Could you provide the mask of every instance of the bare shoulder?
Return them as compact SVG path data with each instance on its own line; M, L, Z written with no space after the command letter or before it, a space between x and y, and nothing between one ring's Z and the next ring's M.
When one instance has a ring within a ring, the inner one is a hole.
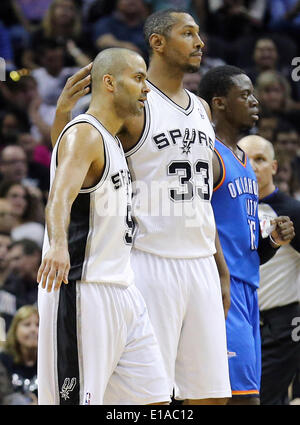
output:
M70 127L64 134L61 139L58 153L59 157L66 155L73 157L78 156L88 157L92 159L103 153L103 140L102 136L98 130L89 123L77 123Z
M211 122L212 120L211 110L209 104L202 98L198 96L197 96L199 100L200 100L203 105L210 120Z

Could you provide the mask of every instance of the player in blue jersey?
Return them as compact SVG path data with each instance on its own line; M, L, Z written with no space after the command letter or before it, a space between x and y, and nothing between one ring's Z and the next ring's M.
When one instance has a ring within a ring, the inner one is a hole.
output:
M258 203L258 187L256 177L246 155L237 144L243 133L253 127L258 119L258 102L253 93L253 86L250 79L241 69L227 65L214 68L204 75L199 85L199 95L207 101L211 108L216 135L214 162L214 191L212 202L218 231L225 258L231 275L231 303L226 322L227 339L232 397L229 404L259 404L260 379L261 375L261 350L257 288L259 284L259 265L267 261L273 256L280 245L287 244L294 234L292 223L288 217L278 217L273 221L274 229L269 237L262 239L260 232L257 209Z

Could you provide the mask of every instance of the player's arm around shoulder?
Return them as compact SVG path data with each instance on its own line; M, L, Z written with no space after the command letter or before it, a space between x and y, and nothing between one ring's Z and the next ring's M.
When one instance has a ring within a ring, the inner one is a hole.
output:
M57 102L56 112L54 122L51 128L51 138L52 146L54 147L60 134L64 127L71 119L71 112L80 98L81 98L90 92L90 88L89 85L91 81L91 76L90 74L92 66L92 62L90 64L82 68L73 75L69 77L61 93Z
M68 249L68 230L70 219L70 214L72 205L82 187L88 186L92 186L99 181L104 167L104 150L102 137L98 131L90 125L85 123L81 123L73 126L65 133L60 142L58 150L58 164L46 208L46 222L50 245L48 252L44 256L42 263L39 269L37 279L43 289L47 286L49 293L54 285L55 290L59 289L62 282L68 283L68 275L70 267L70 261Z

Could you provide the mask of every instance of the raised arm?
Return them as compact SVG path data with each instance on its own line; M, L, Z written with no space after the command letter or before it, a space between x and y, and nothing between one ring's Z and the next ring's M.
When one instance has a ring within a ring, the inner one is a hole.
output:
M88 124L82 123L74 126L68 130L61 140L58 153L58 165L46 208L46 222L50 247L43 260L38 272L37 280L44 289L47 283L47 290L50 292L55 281L55 290L59 289L62 282L68 283L68 275L70 267L70 261L68 249L68 230L72 205L82 187L94 185L99 179L102 173L104 166L104 155L103 142L98 131Z
M71 112L74 107L79 99L88 93L89 93L90 89L89 85L91 81L90 70L91 72L92 64L91 62L90 64L81 69L68 79L58 100L54 122L51 129L51 139L52 147L54 147L58 138L58 137L65 126L71 119Z

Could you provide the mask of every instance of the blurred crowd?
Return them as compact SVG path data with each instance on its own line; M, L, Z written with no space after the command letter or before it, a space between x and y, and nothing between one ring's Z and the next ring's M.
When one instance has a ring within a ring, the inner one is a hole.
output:
M201 78L210 68L224 64L236 65L245 70L252 80L259 103L260 118L252 133L261 135L273 143L279 165L275 180L279 188L300 201L300 0L75 0L7 0L0 3L0 57L6 61L0 63L0 171L0 339L1 343L0 362L0 404L36 404L36 364L38 321L36 306L37 292L36 275L40 261L44 227L44 211L49 189L49 168L51 153L50 131L54 118L57 99L68 77L81 67L91 62L99 51L108 47L125 47L139 52L148 63L148 54L143 34L143 23L149 14L163 8L178 7L189 12L200 26L200 34L205 44L201 67L198 73L185 75L184 87L196 93ZM89 94L76 105L73 115L84 112L89 100Z

